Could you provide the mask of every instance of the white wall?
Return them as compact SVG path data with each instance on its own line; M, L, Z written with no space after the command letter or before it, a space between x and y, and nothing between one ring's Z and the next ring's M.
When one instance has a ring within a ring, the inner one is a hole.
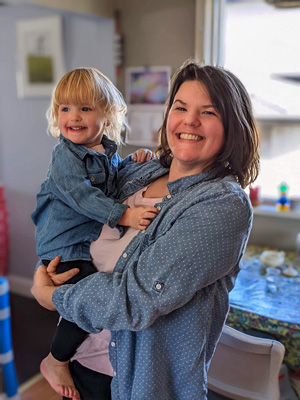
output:
M16 59L17 53L16 22L21 19L40 17L59 14L63 16L64 34L63 39L66 71L82 66L93 66L98 68L111 79L115 82L113 60L113 39L114 25L113 20L61 11L38 6L27 5L0 7L0 139L0 182L5 186L7 207L9 214L10 240L10 252L9 275L20 280L25 279L31 279L37 259L34 240L34 227L30 216L35 207L36 195L46 174L52 148L57 142L46 134L47 125L45 115L50 102L50 98L18 99L16 84Z

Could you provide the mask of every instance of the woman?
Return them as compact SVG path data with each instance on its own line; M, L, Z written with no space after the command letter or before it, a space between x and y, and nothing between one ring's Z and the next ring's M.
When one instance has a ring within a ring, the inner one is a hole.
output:
M111 387L113 399L130 400L192 400L207 399L207 370L225 321L229 305L228 294L233 287L250 232L252 221L252 210L244 188L256 180L259 165L258 146L259 141L249 97L243 85L232 73L217 67L201 66L194 62L186 62L172 79L164 120L160 132L161 142L157 152L157 159L142 165L131 165L124 170L119 182L119 197L122 201L143 188L143 198L162 199L156 205L161 211L145 232L139 231L123 250L112 273L96 273L75 285L54 286L44 267L37 269L32 292L41 305L49 309L57 309L62 317L72 321L88 332L95 333L104 329L111 330L110 359L114 372Z

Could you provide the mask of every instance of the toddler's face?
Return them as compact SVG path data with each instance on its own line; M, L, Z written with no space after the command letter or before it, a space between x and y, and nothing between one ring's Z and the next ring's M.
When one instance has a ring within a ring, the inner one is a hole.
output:
M86 104L61 104L58 109L58 126L62 135L67 139L76 144L80 144L90 148L100 145L105 127L106 121L100 108L96 108Z

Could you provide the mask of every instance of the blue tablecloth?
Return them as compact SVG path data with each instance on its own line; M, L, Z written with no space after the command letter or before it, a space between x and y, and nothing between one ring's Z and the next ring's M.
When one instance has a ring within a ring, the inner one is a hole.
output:
M271 293L266 290L266 276L261 272L265 272L263 267L256 259L244 264L244 265L237 278L235 286L230 295L230 302L231 306L266 317L286 322L300 324L300 275L296 278L291 278L280 275L278 281L278 289L276 293Z
M290 278L280 275L278 282L278 291L275 293L271 293L266 290L266 277L264 274L264 267L260 264L259 259L260 254L265 250L270 250L270 248L257 246L248 246L246 253L243 259L243 265L242 269L238 275L234 289L230 293L230 308L226 323L236 329L246 333L250 330L254 330L269 334L283 344L286 350L284 360L292 372L296 377L300 378L300 276L294 278ZM293 252L287 252L285 261L287 265L294 263L295 255Z

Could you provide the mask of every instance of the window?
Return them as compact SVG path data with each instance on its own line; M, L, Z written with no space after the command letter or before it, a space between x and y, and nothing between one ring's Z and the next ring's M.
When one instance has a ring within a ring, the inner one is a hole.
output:
M263 197L277 198L279 194L279 185L284 181L289 187L288 196L294 198L300 198L300 39L300 7L277 8L263 0L227 0L225 16L224 55L224 67L235 73L245 85L251 97L262 136L261 159L261 173L255 185L260 187L260 192Z

